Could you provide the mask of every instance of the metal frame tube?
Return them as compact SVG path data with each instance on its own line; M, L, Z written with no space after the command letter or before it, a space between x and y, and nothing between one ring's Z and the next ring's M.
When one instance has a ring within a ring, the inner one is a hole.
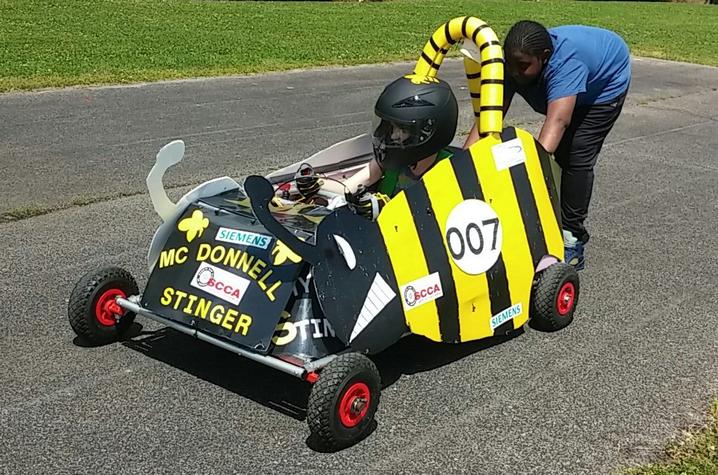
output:
M198 331L188 326L170 320L142 307L136 303L124 298L119 297L115 300L121 307L129 311L166 325L171 328L186 334L254 361L281 371L301 379L303 379L308 371L312 371L324 366L316 366L316 363L325 359L317 360L310 370L304 367L296 366L272 356L257 354L244 349L236 345Z
M323 368L327 365L334 359L339 355L331 354L311 362L305 364L305 369L310 372L313 372Z

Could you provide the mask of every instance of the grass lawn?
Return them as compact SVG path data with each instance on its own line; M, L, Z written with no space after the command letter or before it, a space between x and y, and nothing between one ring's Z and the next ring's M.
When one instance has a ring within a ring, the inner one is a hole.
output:
M83 84L122 83L173 78L246 73L324 65L342 65L415 59L433 30L451 17L473 14L490 23L502 38L513 21L525 18L535 19L549 26L570 23L581 23L611 28L625 37L634 54L718 65L718 6L665 3L484 0L401 0L378 3L334 2L247 2L168 0L0 0L0 91Z
M667 461L646 467L627 471L626 475L713 475L718 474L718 400L713 405L711 413L711 420L706 427L686 435L684 439L669 446L666 451Z

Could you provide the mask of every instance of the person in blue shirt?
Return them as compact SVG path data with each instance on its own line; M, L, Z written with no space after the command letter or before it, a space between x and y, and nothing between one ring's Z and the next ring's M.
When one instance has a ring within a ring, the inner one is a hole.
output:
M547 152L553 154L562 169L561 190L561 210L565 247L565 260L580 270L585 266L584 247L590 237L584 225L592 193L596 161L605 139L621 112L627 93L631 77L630 51L623 39L613 31L587 26L564 26L548 29L534 21L520 21L511 27L504 44L505 66L504 97L505 114L515 93L521 95L535 111L546 116L538 138L539 142ZM475 126L464 144L465 149L479 139Z

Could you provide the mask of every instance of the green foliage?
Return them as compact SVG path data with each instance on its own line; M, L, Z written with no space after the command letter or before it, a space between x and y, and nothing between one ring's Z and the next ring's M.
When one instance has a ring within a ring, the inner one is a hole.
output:
M718 400L712 406L710 421L703 427L686 433L682 439L670 445L666 450L667 461L646 467L628 470L627 475L713 475L718 474Z
M21 220L30 218L48 213L49 211L45 209L39 207L33 206L28 206L11 210L4 213L0 214L0 223Z
M635 54L718 65L715 47L718 40L718 9L700 5L650 3L490 0L416 0L373 2L254 2L167 0L0 0L0 31L4 32L0 47L0 91L81 84L115 83L214 75L238 74L326 65L343 65L415 59L433 30L451 17L473 14L490 23L501 37L517 19L531 18L550 26L569 23L583 23L611 28L624 36Z

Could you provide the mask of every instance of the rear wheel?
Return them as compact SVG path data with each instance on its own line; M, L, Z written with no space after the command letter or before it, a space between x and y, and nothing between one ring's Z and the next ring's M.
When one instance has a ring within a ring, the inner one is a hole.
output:
M534 287L531 302L531 321L540 329L546 331L554 331L559 330L567 326L572 322L579 295L579 277L574 267L561 261L550 266L538 274Z
M124 310L116 302L117 297L125 298L139 293L136 282L129 272L119 267L105 267L85 274L78 282L72 291L68 305L68 316L70 324L77 335L92 344L103 344L118 340L127 331L134 320L135 314Z
M311 432L317 436L323 447L330 450L337 450L357 443L370 431L379 402L381 386L380 375L374 363L366 357L358 353L348 353L339 356L329 363L322 371L318 380L312 388L307 409L307 419Z

